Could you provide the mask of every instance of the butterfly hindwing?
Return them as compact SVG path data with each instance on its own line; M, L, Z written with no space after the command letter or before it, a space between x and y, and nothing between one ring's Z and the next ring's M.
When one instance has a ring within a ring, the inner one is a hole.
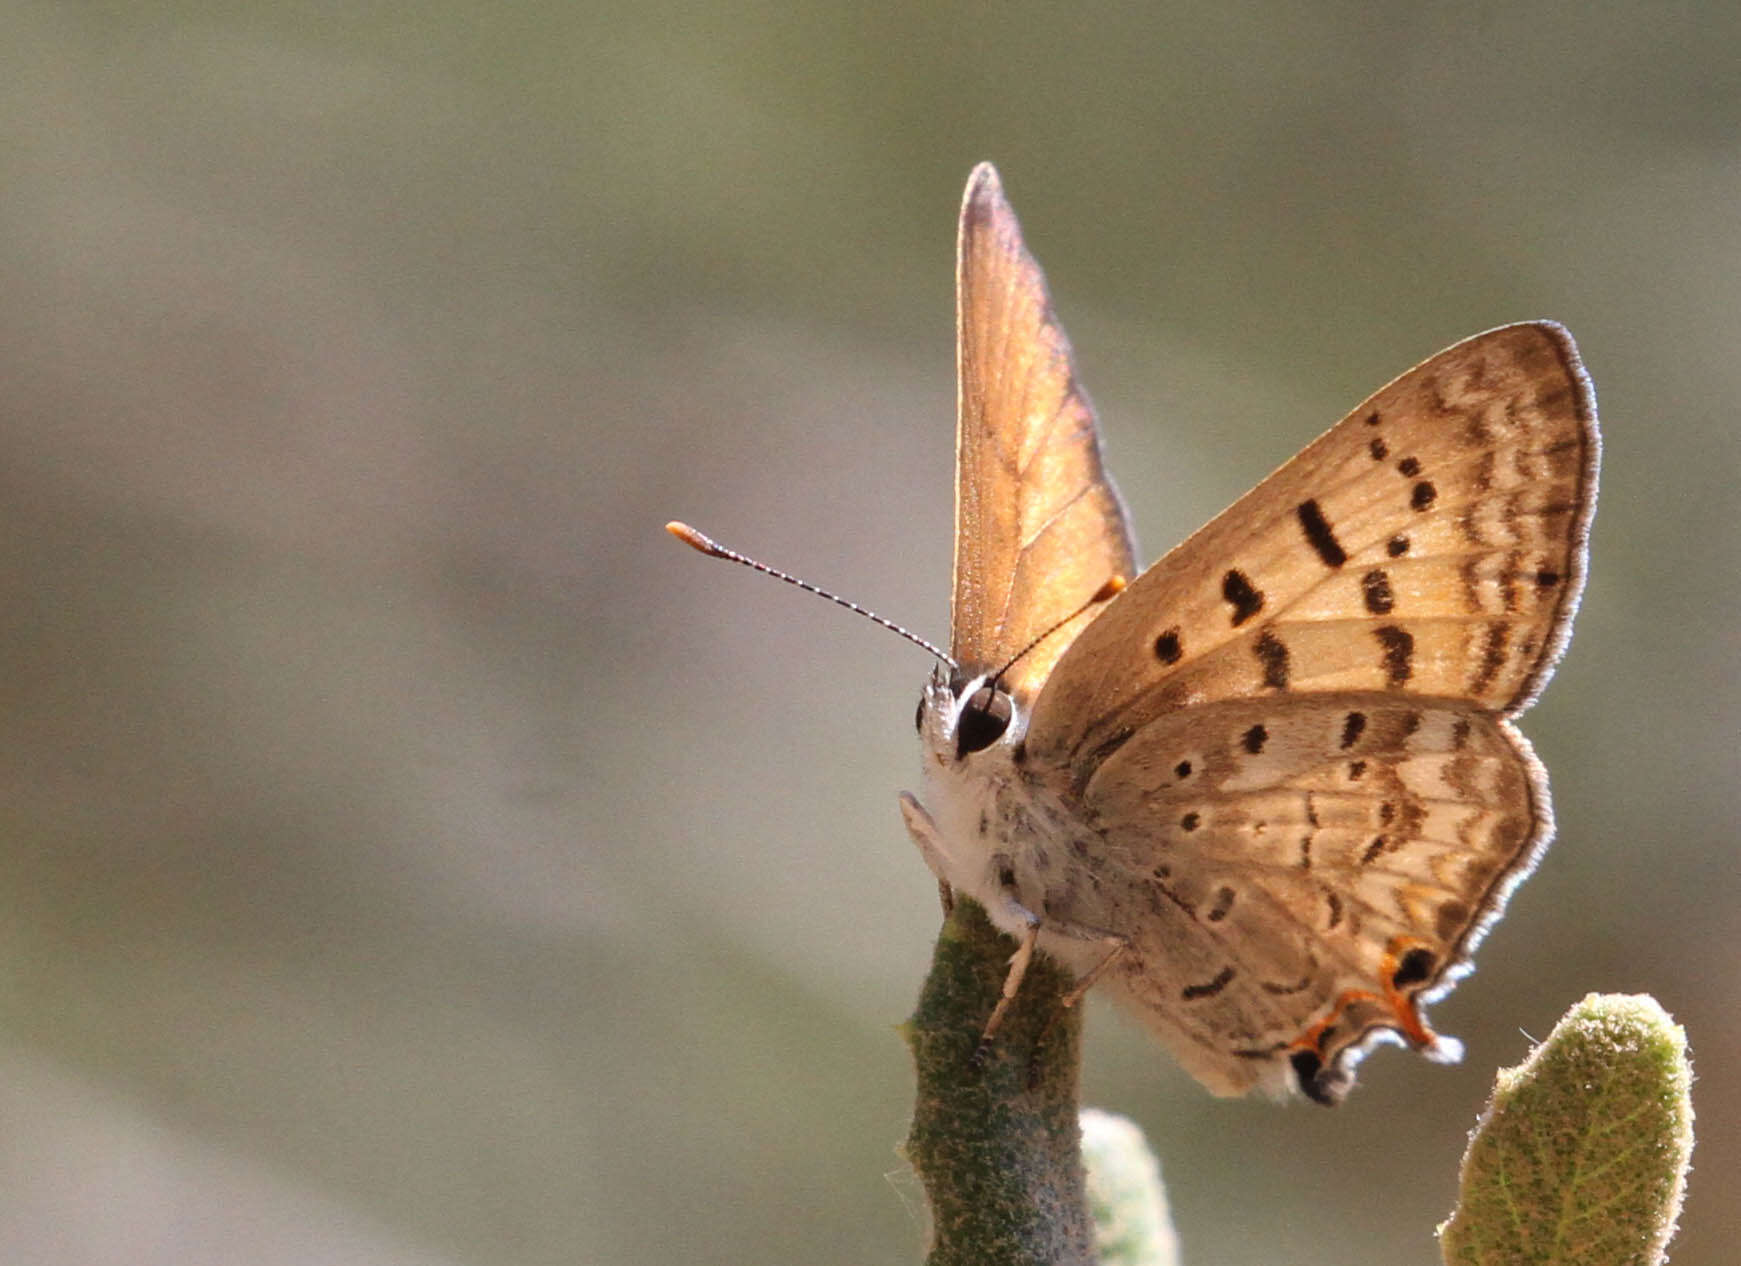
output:
M1431 1050L1438 1048L1415 1003L1456 979L1481 932L1538 854L1551 830L1541 769L1509 723L1473 707L1373 691L1295 701L1241 700L1205 705L1160 718L1100 767L1083 800L1102 830L1104 868L1074 917L1124 932L1133 945L1107 987L1125 996L1203 1081L1235 1093L1263 1081L1266 1062L1306 1055L1318 1071L1307 1092L1339 1098L1351 1069L1342 1054L1384 1029Z

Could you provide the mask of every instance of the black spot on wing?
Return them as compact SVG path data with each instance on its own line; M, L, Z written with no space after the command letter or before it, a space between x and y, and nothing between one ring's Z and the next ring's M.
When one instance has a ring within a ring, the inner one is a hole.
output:
M1288 686L1290 674L1289 655L1286 645L1271 632L1266 630L1254 643L1253 650L1263 670L1264 685L1273 689L1284 689Z
M1382 438L1374 437L1369 444L1369 451L1373 460L1379 462L1383 461L1388 457L1389 449Z
M1308 499L1297 506L1297 516L1307 540L1327 568L1339 568L1347 561L1347 553L1336 538L1333 530L1317 501Z
M1437 958L1430 950L1416 946L1405 953L1392 974L1391 983L1393 988L1401 989L1411 985L1423 983L1430 979L1437 964Z
M1394 606L1394 597L1388 574L1382 569L1372 569L1363 576L1361 584L1364 603L1369 612L1376 615L1390 614Z
M1386 549L1389 556L1393 558L1400 557L1408 552L1410 545L1409 539L1401 534L1393 537L1387 542Z
M1169 665L1178 662L1182 655L1181 629L1173 628L1160 634L1156 639L1154 646L1155 655L1161 662Z
M1382 625L1372 631L1383 651L1383 662L1390 687L1400 687L1412 677L1412 658L1414 650L1414 637L1405 630L1393 625Z
M1324 1106L1335 1107L1348 1090L1348 1079L1336 1075L1325 1067L1321 1057L1313 1050L1300 1050L1290 1056L1289 1063L1294 1072L1301 1090L1311 1100Z
M1218 922L1223 920L1231 910L1236 898L1236 892L1232 887L1222 886L1216 892L1210 908L1205 912L1204 917L1208 922Z
M1261 724L1256 724L1249 728L1242 737L1242 742L1245 749L1250 755L1256 755L1262 752L1269 736L1266 728Z
M1198 984L1185 986L1181 991L1181 997L1185 1000L1190 1001L1214 996L1223 990L1235 978L1236 972L1232 966L1226 966L1211 980Z
M1249 579L1238 569L1231 569L1224 575L1222 589L1223 597L1233 608L1231 624L1236 628L1261 610L1264 604L1263 594L1253 587Z
M1192 832L1199 828L1201 820L1200 815L1196 812L1188 812L1181 817L1179 825L1185 832Z
M1366 728L1367 718L1362 712L1352 711L1345 716L1340 745L1343 750L1351 748L1359 739Z
M1412 478L1420 474L1421 466L1419 460L1413 457L1407 457L1398 462L1398 471L1406 477Z
M1417 511L1424 511L1431 507L1436 499L1436 487L1429 481L1423 480L1416 483L1412 489L1410 501L1411 507Z

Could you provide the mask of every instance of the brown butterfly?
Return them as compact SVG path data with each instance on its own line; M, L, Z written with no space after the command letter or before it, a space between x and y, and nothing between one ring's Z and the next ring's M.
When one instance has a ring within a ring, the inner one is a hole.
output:
M919 706L926 792L901 798L908 828L940 880L977 900L1021 943L991 1034L1037 946L1081 972L1080 992L1096 980L1145 1021L1188 1070L1217 1095L1293 1088L1326 1105L1347 1094L1358 1059L1376 1039L1398 1040L1438 1059L1456 1059L1457 1045L1429 1029L1420 1006L1448 991L1553 832L1545 773L1510 720L1535 698L1564 646L1582 586L1599 457L1594 398L1569 334L1548 321L1505 326L1457 344L1396 379L1140 577L1125 509L1103 467L1096 424L1044 285L992 166L972 173L961 212L958 262L959 416L951 670L933 673Z

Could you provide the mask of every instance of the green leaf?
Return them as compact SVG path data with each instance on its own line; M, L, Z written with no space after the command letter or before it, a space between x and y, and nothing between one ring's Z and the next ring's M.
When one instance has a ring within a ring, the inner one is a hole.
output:
M1684 1032L1650 996L1592 995L1573 1007L1521 1066L1500 1071L1492 1099L1473 1135L1463 1163L1458 1208L1439 1229L1444 1260L1450 1266L1651 1266L1662 1261L1678 1215L1692 1142L1691 1077Z

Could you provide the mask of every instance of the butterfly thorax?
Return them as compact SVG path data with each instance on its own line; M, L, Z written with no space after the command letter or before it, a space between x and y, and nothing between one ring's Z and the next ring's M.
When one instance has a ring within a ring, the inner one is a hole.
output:
M1030 915L1075 924L1089 910L1079 909L1092 886L1085 876L1099 850L1090 845L1096 833L1067 792L1025 761L1022 749L1029 714L1024 700L981 676L933 679L928 682L918 711L925 778L924 804L935 824L935 855L927 858L940 879L983 904L996 924L1014 934L1022 932ZM1065 951L1066 960L1094 957L1087 946L1080 955Z

